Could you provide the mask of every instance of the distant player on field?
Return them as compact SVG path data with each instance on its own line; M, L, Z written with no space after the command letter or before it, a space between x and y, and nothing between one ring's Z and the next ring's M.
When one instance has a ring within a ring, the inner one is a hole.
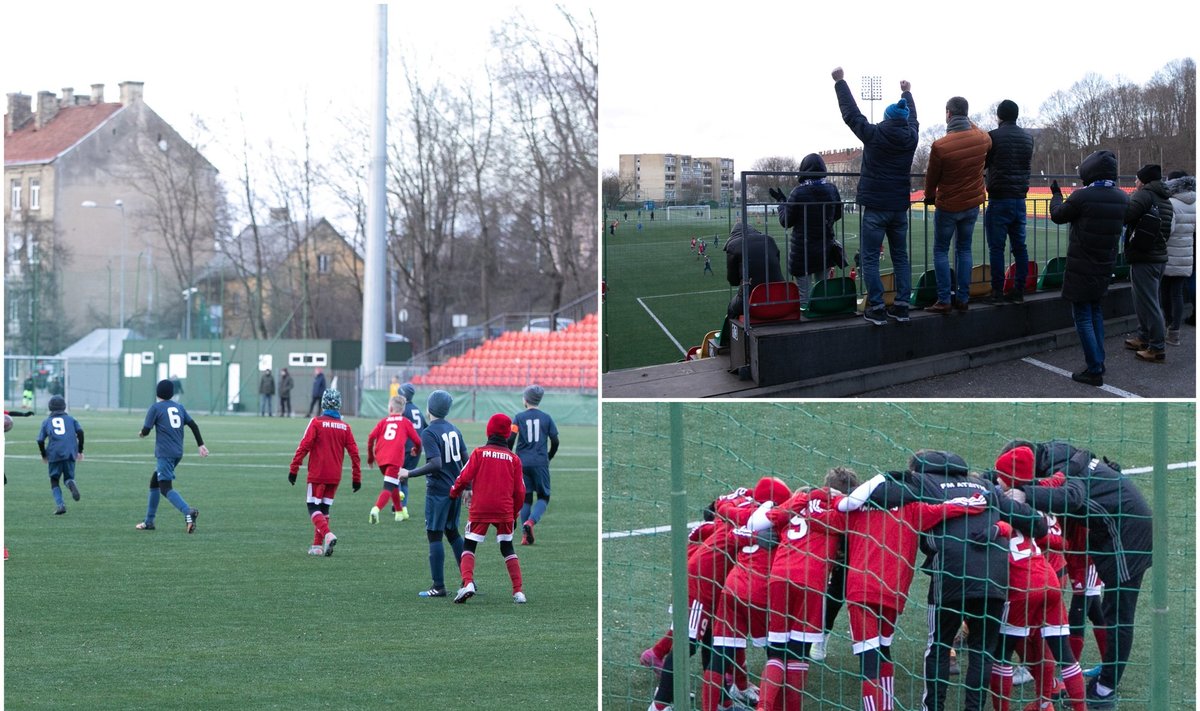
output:
M48 464L51 490L56 505L55 516L67 513L59 481L64 480L75 502L81 498L75 479L75 462L83 459L84 431L81 425L67 412L64 398L58 394L50 398L48 405L50 414L42 423L37 442L43 461Z
M342 400L339 390L326 389L321 396L321 411L309 423L290 464L288 478L290 485L295 485L299 467L308 455L308 467L306 500L310 518L314 527L314 537L308 553L314 556L331 556L337 539L329 527L330 509L342 477L342 469L346 452L350 455L352 470L352 491L357 492L361 487L361 472L359 451L349 424L343 421L340 412Z
M388 501L392 501L395 512L400 513L406 496L401 490L397 472L409 458L419 456L421 449L420 437L410 420L404 416L405 400L403 396L397 395L389 400L389 415L380 420L369 434L367 448L367 466L373 466L378 461L384 480L383 487L369 514L369 523L378 524L381 509ZM396 520L404 520L399 515Z
M173 487L175 470L183 455L183 427L187 426L192 431L201 457L208 457L209 451L203 442L198 425L187 412L183 405L172 400L174 387L170 380L160 380L156 387L157 402L149 408L139 437L145 438L153 428L156 435L155 454L157 467L150 478L147 514L144 520L134 527L138 530L154 530L156 514L160 497L164 496L185 515L185 529L188 534L195 532L198 510L190 507Z
M559 446L558 431L553 419L538 407L544 395L544 389L536 384L525 388L523 395L523 403L525 410L513 417L513 434L509 443L515 441L515 449L524 469L525 498L517 519L522 525L523 536L521 545L532 545L534 541L534 527L545 513L549 503L551 492L549 463L555 455Z
M449 498L450 489L460 473L464 462L464 439L459 429L445 419L452 405L452 396L444 390L435 390L429 396L426 409L431 419L421 434L422 448L426 457L426 464L415 470L401 469L399 475L402 482L413 476L427 476L425 503L425 519L432 584L429 588L417 594L424 598L447 597L444 582L444 549L443 538L450 543L456 562L460 562L465 545L457 527L461 500Z
M409 419L418 435L424 430L426 423L421 411L414 402L415 388L411 383L407 382L400 385L399 394L404 397L406 402L403 413L405 417ZM400 490L403 496L399 510L394 510L395 521L409 520L408 499L409 492L407 479L402 479L400 486ZM410 470L416 468L419 464L420 452L407 454L402 467Z
M511 580L514 600L518 604L527 602L522 587L522 573L512 541L516 515L524 501L525 491L520 460L509 448L507 442L512 426L512 420L505 414L497 413L490 418L486 426L487 444L473 451L449 492L449 497L456 501L468 487L472 492L469 507L467 530L460 565L463 584L454 598L454 603L463 603L475 594L474 574L476 546L485 540L489 527L495 525L496 538Z

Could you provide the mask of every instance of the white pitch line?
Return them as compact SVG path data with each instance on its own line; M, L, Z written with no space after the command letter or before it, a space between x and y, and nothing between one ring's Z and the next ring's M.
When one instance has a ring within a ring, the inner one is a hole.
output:
M719 289L715 290L710 290L689 292L673 294L657 295L652 295L641 297L639 298L643 299L665 298L684 296L692 296L713 293L727 293L730 289Z
M1070 378L1072 374L1070 371L1054 366L1031 357L1024 357L1022 361L1057 374ZM1140 395L1109 385L1103 385L1098 388L1123 398L1141 399Z
M685 357L688 352L671 333L667 329L658 317L650 310L641 297L636 300L646 311L653 320L667 336L676 346Z

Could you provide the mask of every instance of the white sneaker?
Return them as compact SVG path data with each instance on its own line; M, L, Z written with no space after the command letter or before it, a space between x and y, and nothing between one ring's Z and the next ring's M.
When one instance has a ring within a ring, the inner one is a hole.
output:
M1024 666L1015 666L1013 673L1013 685L1022 685L1028 683L1034 679L1028 669Z
M759 688L749 683L745 689L740 689L735 686L729 686L728 692L730 698L735 704L742 704L743 706L754 707L758 705L759 701Z
M319 545L312 545L307 552L311 556L324 556L324 551L323 546Z
M469 582L463 587L458 590L454 599L454 603L463 603L474 595L476 591L475 586L473 582Z
M828 634L823 634L821 640L813 644L810 653L810 658L815 661L822 661L827 657L826 646L828 638Z
M373 506L369 513L369 517L368 521L372 524L378 524L380 511L379 507Z
M337 541L337 538L331 531L325 535L324 540L323 552L324 556L331 556L333 552L333 549Z
M513 596L514 602L518 604L523 604L527 602L527 598L523 592L516 592Z

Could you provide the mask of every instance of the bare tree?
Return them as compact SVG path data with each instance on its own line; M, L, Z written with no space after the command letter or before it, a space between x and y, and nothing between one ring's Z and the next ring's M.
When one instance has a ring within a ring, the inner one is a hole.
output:
M618 172L610 170L603 173L602 180L602 200L606 209L615 209L617 205L627 199L634 191L634 184L630 181L622 181Z

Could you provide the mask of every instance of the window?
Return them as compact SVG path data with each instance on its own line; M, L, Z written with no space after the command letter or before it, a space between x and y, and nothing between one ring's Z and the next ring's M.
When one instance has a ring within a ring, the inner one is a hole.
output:
M11 208L14 213L21 209L21 183L19 179L15 179L11 181Z
M327 254L318 254L317 259L318 273L323 274L329 273L331 268L331 257Z
M292 367L304 367L327 366L327 353L304 353L294 352L288 354L288 365Z
M187 352L187 365L221 365L221 358L222 354L219 352Z
M30 178L30 210L36 210L40 209L40 179L34 178Z

